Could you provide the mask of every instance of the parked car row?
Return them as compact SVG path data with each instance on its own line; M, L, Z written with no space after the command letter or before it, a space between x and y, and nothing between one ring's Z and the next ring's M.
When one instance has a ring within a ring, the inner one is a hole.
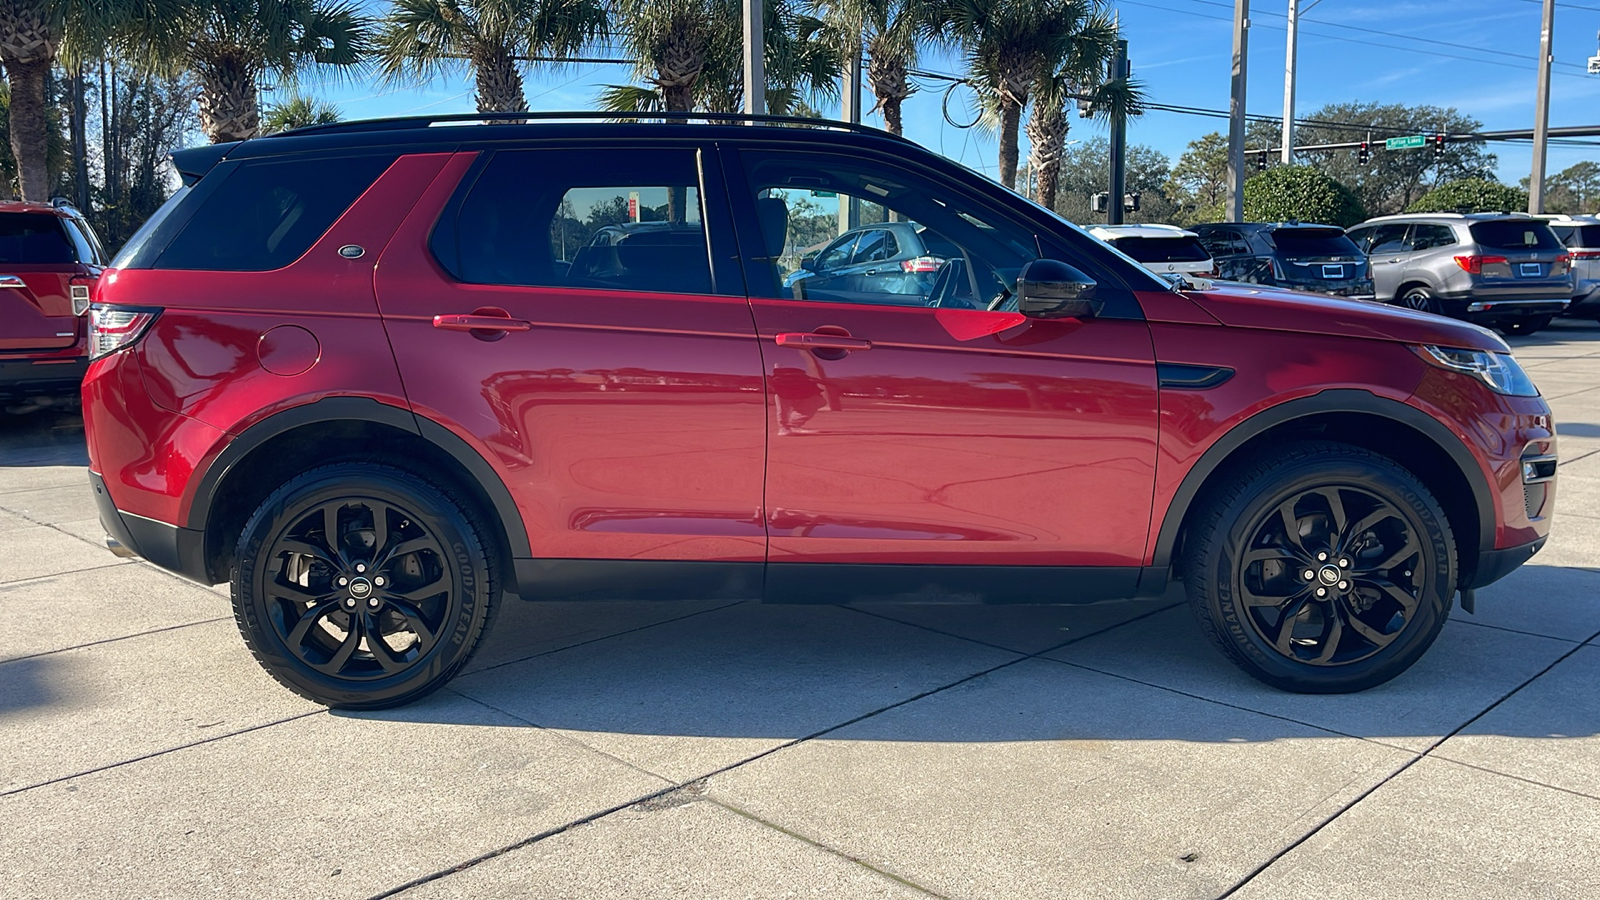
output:
M1191 231L1161 225L1097 226L1089 230L1156 273L1212 274L1222 280L1379 301L1499 328L1509 334L1532 334L1561 314L1600 318L1600 219L1593 217L1536 217L1520 214L1478 213L1474 214L1413 214L1379 217L1348 229L1301 223L1222 223L1198 225Z

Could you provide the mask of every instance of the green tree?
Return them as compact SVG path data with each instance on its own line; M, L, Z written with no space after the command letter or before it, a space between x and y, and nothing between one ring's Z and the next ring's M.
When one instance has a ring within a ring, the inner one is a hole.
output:
M391 79L414 78L424 79L448 71L469 70L475 82L478 112L507 112L527 109L521 68L530 57L572 55L607 32L609 18L601 0L395 0L379 26L374 52L384 73Z
M926 0L822 0L819 9L842 53L865 53L867 58L866 81L876 100L874 110L883 113L886 129L896 135L903 134L901 109L903 103L916 89L909 79L909 71L916 65L930 8Z
M1244 186L1244 215L1247 221L1297 221L1338 225L1348 227L1364 220L1367 216L1358 198L1349 188L1312 166L1279 166L1256 174L1248 179Z
M1576 215L1600 212L1600 164L1586 160L1573 165L1548 178L1545 193L1545 208L1548 213ZM1531 178L1526 176L1519 181L1524 191L1529 189Z
M1067 107L1081 96L1090 95L1095 117L1113 123L1119 116L1126 120L1142 115L1145 98L1138 84L1128 79L1102 80L1106 65L1105 53L1114 46L1116 30L1113 22L1100 13L1095 13L1097 19L1074 36L1067 55L1055 72L1040 80L1034 91L1033 107L1025 127L1029 143L1029 167L1036 182L1035 200L1054 209L1063 155L1070 126Z
M1076 52L1084 54L1086 45L1096 45L1091 55L1103 60L1110 56L1117 36L1101 13L1100 0L935 0L939 3L932 17L939 37L958 43L966 57L966 67L980 95L998 111L999 181L1009 188L1016 189L1021 118L1039 81L1055 72Z
M339 110L335 105L297 94L289 97L283 103L270 105L266 108L262 129L263 133L271 134L309 126L338 123L342 117Z
M136 58L151 60L152 67L193 72L200 81L199 110L202 129L213 143L256 137L260 128L259 81L268 73L289 84L308 71L346 71L362 62L370 48L370 23L353 0L173 0L177 7L168 19L138 21L123 27L124 40Z
M1383 138L1399 134L1468 133L1479 131L1483 124L1451 108L1368 103L1330 104L1305 116L1309 120L1339 124L1304 126L1295 132L1298 145L1356 141L1372 136L1373 146L1367 164L1360 163L1355 150L1315 151L1299 154L1299 161L1314 166L1352 189L1372 215L1399 213L1434 186L1457 178L1482 177L1494 169L1496 158L1480 141L1447 143L1443 157L1436 159L1431 148L1388 151L1383 148Z
M1053 209L1070 221L1082 224L1104 223L1104 214L1091 211L1091 195L1106 190L1109 184L1109 139L1102 135L1068 146L1061 158L1059 188ZM1170 159L1151 147L1135 144L1127 147L1125 159L1125 182L1127 191L1140 193L1141 210L1125 214L1125 222L1170 222L1176 207L1166 195L1165 186L1169 179Z
M1419 198L1407 207L1406 212L1519 212L1527 209L1529 198L1526 191L1482 178L1464 178L1440 185Z

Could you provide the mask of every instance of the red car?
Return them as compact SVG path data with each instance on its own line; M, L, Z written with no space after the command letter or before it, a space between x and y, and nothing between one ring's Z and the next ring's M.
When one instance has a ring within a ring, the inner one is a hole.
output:
M257 658L286 687L333 707L370 708L407 702L439 686L465 663L503 598L737 597L812 604L877 598L1080 604L1161 593L1181 579L1204 628L1228 656L1261 681L1304 693L1363 690L1401 673L1434 641L1452 605L1526 561L1546 541L1554 502L1555 438L1549 409L1499 337L1469 324L1376 304L1242 286L1185 294L1058 217L928 151L882 132L805 120L716 124L594 121L517 113L518 122L437 127L441 118L339 124L174 154L187 186L125 247L99 287L84 404L94 488L111 547L208 584L231 580L237 622ZM832 229L877 221L914 221L954 254L925 294L798 298L783 285L798 262L784 252ZM665 221L674 241L593 241L602 228Z
M71 206L12 201L0 202L0 408L22 410L50 403L59 398L75 398L87 364L87 311L92 287L105 263L103 251L89 224Z

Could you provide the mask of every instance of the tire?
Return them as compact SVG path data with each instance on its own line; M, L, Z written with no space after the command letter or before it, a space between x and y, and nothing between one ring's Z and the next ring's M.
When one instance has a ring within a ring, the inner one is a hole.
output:
M482 514L447 491L401 469L372 462L346 462L313 469L274 490L247 521L239 541L230 585L236 621L252 654L273 678L299 695L326 706L343 709L378 709L410 703L443 685L466 663L492 619L500 588L498 564ZM330 510L338 540L327 541Z
M1240 466L1209 497L1185 538L1184 579L1191 606L1202 629L1227 657L1261 682L1296 693L1344 693L1364 690L1390 680L1411 666L1432 645L1448 615L1457 573L1455 541L1439 503L1414 475L1389 459L1357 447L1329 442L1303 442L1277 448Z
M1426 287L1414 286L1403 293L1400 300L1400 305L1415 310L1440 315L1444 314L1442 304L1431 293Z
M1507 323L1502 328L1507 335L1517 335L1522 336L1534 334L1550 325L1553 320L1554 316L1550 315L1533 316Z

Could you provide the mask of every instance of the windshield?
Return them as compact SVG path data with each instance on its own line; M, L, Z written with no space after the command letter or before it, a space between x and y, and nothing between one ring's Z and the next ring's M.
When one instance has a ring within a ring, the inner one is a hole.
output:
M1559 250L1563 247L1545 222L1521 220L1500 220L1473 223L1469 229L1475 242L1485 247L1508 250Z
M1197 238L1187 236L1165 237L1143 237L1131 236L1117 239L1112 242L1115 247L1134 259L1144 263L1181 262L1205 262L1211 258Z
M1362 253L1343 231L1333 229L1278 229L1272 232L1271 237L1274 243L1285 256L1292 257L1358 256Z

